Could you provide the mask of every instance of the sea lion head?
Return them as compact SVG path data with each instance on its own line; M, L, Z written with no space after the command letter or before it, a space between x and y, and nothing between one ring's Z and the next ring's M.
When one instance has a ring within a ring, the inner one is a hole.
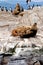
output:
M20 7L19 3L17 3L15 9L18 11L20 11Z
M37 26L37 23L34 23L33 26Z
M17 2L16 7L20 7L19 2L18 4Z
M37 23L34 23L31 28L31 30L37 30Z

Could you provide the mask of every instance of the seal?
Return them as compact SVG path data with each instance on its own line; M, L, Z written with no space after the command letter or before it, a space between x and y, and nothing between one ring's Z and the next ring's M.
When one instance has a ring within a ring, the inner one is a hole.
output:
M16 28L17 29L12 30L12 36L20 36L21 38L25 38L34 37L36 35L37 31L37 23L35 23L31 26L27 26L29 27L24 26Z
M37 23L34 23L31 27L30 29L26 30L26 33L20 37L24 38L35 37L36 34L38 29L37 28Z
M15 8L12 13L13 15L17 15L21 12L24 11L23 7L20 6L19 3L17 3Z

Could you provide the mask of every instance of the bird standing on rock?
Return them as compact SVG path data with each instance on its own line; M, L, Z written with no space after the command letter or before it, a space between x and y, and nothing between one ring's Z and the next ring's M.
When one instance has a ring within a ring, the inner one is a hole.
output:
M30 0L26 0L27 5L29 1L30 2L32 1Z

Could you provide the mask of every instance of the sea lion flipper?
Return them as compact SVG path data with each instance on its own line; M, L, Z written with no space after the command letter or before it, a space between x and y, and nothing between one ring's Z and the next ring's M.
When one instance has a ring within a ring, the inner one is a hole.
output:
M27 29L26 34L30 34L34 32L29 30L28 30Z

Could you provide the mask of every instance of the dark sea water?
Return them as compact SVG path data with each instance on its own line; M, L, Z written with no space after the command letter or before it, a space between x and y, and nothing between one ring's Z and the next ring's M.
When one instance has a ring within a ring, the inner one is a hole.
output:
M17 0L10 2L10 0L9 1L9 2L0 1L0 6L3 7L3 6L8 8L9 10L10 8L10 6L13 10L18 2L24 9L28 9L29 4L31 6L33 6L34 3L34 6L38 5L43 6L43 2L34 2L32 1L27 4L26 1L27 0Z

